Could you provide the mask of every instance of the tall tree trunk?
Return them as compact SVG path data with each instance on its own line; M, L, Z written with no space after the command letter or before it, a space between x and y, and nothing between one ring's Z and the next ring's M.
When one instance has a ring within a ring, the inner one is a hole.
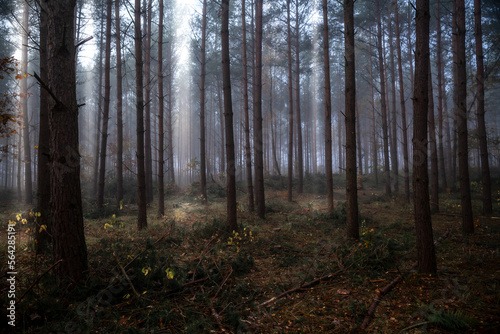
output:
M354 0L344 0L345 58L345 108L346 140L346 186L347 208L347 236L358 241L359 237L358 207L357 184L356 144L356 94L355 71L354 19Z
M145 52L144 66L145 94L145 116L144 120L145 126L145 163L146 185L146 198L148 203L152 202L153 198L153 182L152 159L152 145L151 140L152 136L151 125L151 51L151 42L152 32L151 28L152 14L152 0L148 0L147 5L147 24Z
M141 21L141 0L135 0L135 20L134 25L135 53L136 85L136 107L137 125L136 129L137 139L137 156L138 200L138 229L140 230L147 227L147 205L146 182L144 148L144 115L143 80L142 42Z
M444 144L443 140L444 136L443 117L443 112L444 108L443 104L446 103L444 93L443 80L444 74L442 55L442 47L441 38L442 34L441 30L440 9L439 0L436 0L436 28L437 32L436 37L437 69L438 98L438 137L439 141L438 145L439 163L438 162L441 183L442 185L442 189L446 189L448 187L447 183L446 174L446 168L444 154Z
M31 156L30 137L29 133L30 129L28 103L28 94L27 83L28 77L27 75L21 79L21 95L22 101L23 123L23 136L24 152L25 188L25 193L24 202L27 204L31 204L33 200L32 187L31 160ZM21 71L23 76L28 73L28 35L29 29L28 25L29 19L29 4L24 0L23 17L22 58L21 63Z
M37 211L40 215L37 220L36 235L36 252L41 253L47 251L51 240L50 207L50 170L49 166L50 148L49 107L48 103L49 97L47 90L40 88L40 115L38 145L38 160L37 197ZM42 8L40 10L40 65L40 77L43 82L48 82L47 53L47 44L48 22L47 12ZM41 228L43 226L47 227L45 229Z
M159 100L158 117L158 213L160 217L165 215L164 190L164 96L163 77L164 79L163 70L163 34L164 4L163 0L159 0L159 16L158 39L158 96Z
M394 5L396 33L397 56L398 64L399 93L400 97L400 102L402 125L402 132L403 136L402 140L403 150L403 163L404 177L405 199L406 203L410 202L409 160L408 145L408 127L406 117L406 109L404 87L402 64L401 45L400 31L399 20L399 13L397 3L397 1L394 1Z
M477 74L476 78L477 92L477 115L478 135L480 151L482 185L483 205L483 213L486 215L492 215L492 206L491 185L487 140L485 121L485 105L484 101L485 97L484 86L485 77L484 72L482 38L481 11L481 0L474 0L475 33L476 55L476 62Z
M327 203L328 213L333 214L334 208L333 191L332 143L332 128L331 93L330 70L330 56L329 45L328 22L328 0L322 0L323 24L323 39L324 73L324 88L325 110L325 170L327 185Z
M417 249L418 255L418 269L422 272L433 273L437 270L429 201L428 176L427 119L429 102L428 87L429 53L429 23L430 19L429 6L429 0L417 0L416 5L416 17L415 76L413 107L414 112L413 119L413 176L414 210Z
M291 43L291 33L290 10L290 6L291 0L287 0L287 48L288 70L288 86L289 110L288 125L289 129L288 134L288 178L288 200L290 203L293 199L292 187L293 183L293 122L293 105L294 101L293 94L292 64Z
M302 130L301 114L300 103L300 40L299 17L299 0L296 0L295 7L296 20L295 29L295 52L296 50L295 57L295 103L296 125L297 133L296 137L298 145L297 148L298 153L297 157L298 169L298 187L297 191L300 195L303 191L303 182L304 170L303 153Z
M457 41L455 52L457 56L457 62L453 64L456 66L457 85L455 88L457 91L455 105L457 118L458 152L459 174L461 193L462 221L463 234L472 234L474 231L474 227L471 200L469 175L468 154L468 136L467 121L468 113L466 100L467 94L466 58L465 41L466 28L465 23L465 9L464 0L456 0L456 21L457 33L456 37Z
M376 128L377 130L375 115L374 87L373 67L372 56L370 55L369 73L370 77L370 90L371 90L370 94L372 110L372 157L373 169L375 180L376 187L378 185L378 152L377 137L377 133Z
M202 25L201 47L200 64L201 68L200 79L200 182L201 200L202 204L207 204L206 165L206 153L205 155L206 146L205 141L206 137L205 132L205 73L206 53L205 49L206 41L207 1L208 0L203 0Z
M438 168L438 158L437 154L436 133L434 111L433 86L432 88L432 76L430 63L429 62L428 79L428 87L429 103L428 112L429 140L431 159L431 190L430 207L433 212L439 212L439 191Z
M174 69L173 58L173 50L172 43L168 43L167 49L168 79L168 83L167 96L168 96L166 117L167 145L167 182L175 183L174 159L173 148L173 130L172 113L174 104L173 89L173 82L174 80L173 75Z
M384 148L384 164L385 186L385 190L386 194L391 194L391 184L390 177L389 156L388 132L387 117L386 92L386 86L384 70L384 65L382 47L382 32L381 21L380 4L380 0L376 0L377 31L377 38L378 58L379 62L380 88L380 95L382 119L383 142Z
M252 173L251 148L250 143L250 133L249 110L248 83L247 49L246 34L246 11L245 0L242 0L242 36L243 70L243 88L244 108L245 126L244 124L245 140L245 156L246 174L248 197L248 204L250 212L254 212L254 197Z
M227 183L226 191L227 217L227 224L230 231L234 231L238 229L237 222L236 184L235 165L234 138L233 133L233 117L231 91L230 70L229 39L229 0L222 0L222 14L221 37L222 51L221 49L222 61L223 78L224 108L225 130L226 137Z
M122 67L121 44L120 12L120 0L115 0L115 19L116 41L115 39L116 47L116 78L117 82L116 87L117 100L116 104L117 112L117 190L117 206L120 207L123 199L123 109L122 76Z
M265 218L265 204L264 181L263 141L262 124L263 120L262 115L262 60L263 10L263 0L256 0L255 41L255 63L254 114L254 150L255 172L255 197L257 209L257 213L260 218Z
M99 57L98 74L99 78L98 83L98 90L97 94L98 96L97 119L96 133L95 144L94 162L93 185L93 194L97 195L98 190L99 168L99 154L100 140L101 128L102 108L102 104L103 100L102 95L102 89L103 67L102 60L103 56L104 24L101 18L100 26L99 51Z
M61 0L59 1L47 1L41 2L48 15L48 30L47 45L52 47L48 48L47 60L48 64L48 86L56 99L52 98L49 103L49 123L51 136L50 155L52 164L50 169L51 193L51 216L53 243L53 261L64 259L62 263L55 268L56 275L63 281L69 280L79 282L87 276L88 272L87 252L84 231L80 179L80 159L78 139L78 110L76 96L75 32L74 27L75 0Z
M102 209L104 201L105 171L106 173L106 153L107 149L108 127L109 116L110 96L111 85L110 84L110 70L111 48L111 26L112 4L112 0L107 0L106 5L106 31L105 54L104 79L105 92L104 96L103 117L103 125L101 135L101 146L100 153L99 174L98 191L97 202L97 207Z
M398 152L397 145L398 141L397 132L397 121L396 98L396 79L394 57L394 43L392 29L392 20L389 16L389 23L388 27L389 31L390 64L391 70L391 115L392 113L391 120L392 135L391 138L391 165L394 181L394 192L397 193L399 192L399 177L398 172L399 168L398 159Z

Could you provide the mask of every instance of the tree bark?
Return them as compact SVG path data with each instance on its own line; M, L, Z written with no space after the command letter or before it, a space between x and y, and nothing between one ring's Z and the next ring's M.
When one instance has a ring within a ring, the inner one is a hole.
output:
M374 91L373 87L374 87L373 67L372 56L370 55L369 73L370 77L370 90L371 90L370 94L372 110L372 156L373 170L375 181L376 186L378 186L378 149L377 136L376 125L375 110Z
M387 116L386 93L386 86L384 70L384 65L382 47L382 32L381 21L380 4L380 0L376 0L377 31L377 41L378 55L379 65L380 87L380 98L382 118L383 146L384 144L384 164L385 186L385 193L389 195L391 192L390 167L389 166L389 152L388 133Z
M346 134L346 186L347 208L347 236L358 241L359 237L358 207L357 184L356 144L356 94L355 71L354 19L354 0L344 0L345 58L345 126Z
M205 129L205 77L206 53L205 49L206 41L206 32L207 10L207 0L203 0L202 25L201 47L200 64L201 69L200 78L200 184L201 200L202 204L207 204L206 165L206 155L205 153L206 149L205 138L206 140Z
M439 190L438 167L438 160L436 138L436 133L434 111L433 86L432 88L432 76L430 63L429 62L428 79L428 88L429 102L428 113L429 139L431 159L431 181L430 185L431 190L430 203L430 209L434 212L439 212Z
M263 22L263 0L256 0L255 37L255 79L254 86L254 135L255 191L255 197L258 217L265 218L265 204L264 181L263 141L262 124L263 120L262 115L262 48Z
M159 15L158 38L158 96L159 100L158 117L158 213L160 217L165 216L164 189L164 90L163 83L164 79L163 70L163 36L164 2L163 0L159 0Z
M110 93L111 89L110 80L110 70L111 48L111 26L112 4L112 0L106 0L106 31L105 54L104 79L105 92L104 96L103 117L103 122L101 134L101 147L100 152L99 175L97 205L98 208L102 208L104 201L104 189L105 183L106 161L107 143L108 133L109 110L110 102Z
M230 231L234 231L238 229L237 220L236 185L235 164L234 139L233 130L233 117L231 91L230 68L229 39L229 0L222 0L222 12L221 41L222 47L221 51L222 59L223 81L224 103L224 115L225 125L227 170L226 168L227 177L226 196L227 222L227 226Z
M298 186L297 191L300 195L303 191L303 182L304 170L303 153L302 130L301 116L300 99L300 40L299 17L299 0L296 0L295 7L296 20L295 29L295 52L295 103L296 125L297 132L296 136L298 147L297 145L298 182Z
M78 282L84 279L88 273L87 250L85 240L82 208L80 178L80 159L78 139L78 110L76 96L75 32L74 27L75 0L43 1L42 3L48 15L48 35L47 40L48 52L47 56L48 68L48 84L56 99L52 98L49 103L49 124L51 136L50 152L51 162L50 174L51 190L51 217L53 241L53 261L64 260L55 270L56 274L61 281L68 281Z
M294 101L293 94L292 64L291 43L291 33L290 6L291 0L287 0L287 48L288 70L288 91L289 103L288 107L289 111L288 116L288 154L287 158L288 162L288 174L287 178L288 182L288 200L290 203L293 199L293 194L292 190L293 182L293 127L294 123L293 108Z
M394 5L396 33L397 56L398 64L398 72L399 86L400 102L402 125L402 132L403 136L402 140L403 150L403 161L404 179L405 199L406 203L410 203L410 189L409 164L408 141L408 129L406 117L406 109L404 87L402 64L401 45L400 31L399 20L399 13L398 8L397 1L394 1Z
M23 123L24 167L25 173L24 177L25 185L25 191L24 202L30 205L33 201L32 186L31 155L30 135L29 134L30 129L28 103L28 90L27 86L28 76L27 77L28 69L28 38L29 28L28 24L29 20L29 4L24 0L23 17L22 58L21 63L21 73L26 76L21 79L21 93L22 103Z
M390 65L391 71L391 116L391 126L392 130L391 143L390 147L391 149L391 167L393 175L394 192L397 193L399 192L399 168L397 142L398 142L397 131L397 122L396 99L396 87L395 89L396 81L395 67L394 56L394 45L392 25L392 20L389 15L389 23L388 27L389 31Z
M428 88L429 53L429 23L430 19L429 6L429 0L417 0L416 5L416 17L415 76L413 107L414 114L413 119L413 183L414 211L417 249L418 254L417 258L418 268L421 272L433 273L437 270L429 201L429 196L427 132L427 121L429 101Z
M457 62L453 63L456 69L457 85L455 88L457 91L455 105L457 117L458 153L459 174L461 193L462 223L463 234L472 234L474 231L474 227L471 200L469 175L468 154L468 137L467 120L468 114L466 97L467 97L466 55L465 42L466 33L465 18L465 9L464 0L456 0L456 27L457 31L456 40L457 40L455 52L457 56Z
M246 174L248 197L248 204L250 213L254 211L254 193L253 189L252 166L251 156L250 135L249 108L248 85L248 77L247 54L246 29L246 11L245 0L242 0L242 31L243 75L243 88L244 108L245 126L244 124L245 140L245 158Z
M332 128L331 93L330 70L330 56L329 45L328 22L328 4L327 0L322 0L323 24L323 39L324 73L324 88L325 110L325 170L327 185L327 203L328 213L333 214L334 208L333 191L332 142Z
M137 125L136 129L137 141L137 167L138 189L138 229L140 230L147 227L147 205L146 182L145 168L144 145L144 117L143 78L142 43L141 20L141 0L135 0L135 20L134 25L135 53L136 85L136 118Z
M490 170L488 156L488 150L486 129L485 120L485 98L484 85L485 77L484 73L482 37L481 12L481 0L474 0L475 33L476 55L476 63L477 73L476 77L477 93L477 113L478 135L480 151L482 185L483 205L483 213L486 215L492 215L492 206L491 185Z
M117 199L117 207L119 207L120 209L123 198L123 104L122 81L122 67L121 44L120 12L120 0L115 0L115 19L116 41L115 39L116 47L116 76L117 84L116 88L117 100L116 104L117 112Z

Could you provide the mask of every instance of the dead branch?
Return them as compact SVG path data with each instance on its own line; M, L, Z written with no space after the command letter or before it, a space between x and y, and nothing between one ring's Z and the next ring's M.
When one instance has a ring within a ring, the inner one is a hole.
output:
M25 292L19 298L16 302L17 305L24 297L41 279L44 276L53 269L56 265L60 264L63 260L64 259L61 259L56 262L41 275L37 278Z
M319 284L321 282L330 280L337 276L337 275L343 271L343 269L341 269L334 273L331 273L322 277L313 280L307 283L299 285L299 286L284 292L279 295L268 300L260 304L259 307L267 306L268 305L299 290L304 290L312 287Z
M136 297L140 298L140 295L136 290L129 277L124 269L123 265L122 267L116 254L116 253L113 252L113 254L117 262L117 263L126 279L133 291L136 296Z
M418 265L418 261L415 261L410 268L402 272L393 280L381 290L377 290L377 294L375 297L373 302L368 309L367 313L361 325L361 330L365 330L371 322L373 320L375 312L377 307L380 303L385 295L392 291L397 284L402 281L407 274L415 269ZM447 230L443 235L434 242L435 246L436 246L449 236L451 234L451 230Z

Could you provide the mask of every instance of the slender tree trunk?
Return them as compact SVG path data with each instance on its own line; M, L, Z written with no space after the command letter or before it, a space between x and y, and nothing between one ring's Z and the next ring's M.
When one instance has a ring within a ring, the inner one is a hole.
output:
M468 154L468 137L467 120L468 114L466 97L467 97L466 55L465 42L466 27L465 24L465 9L464 0L456 0L456 17L457 33L456 37L457 41L455 52L457 55L457 62L455 63L457 80L458 84L455 89L457 89L455 105L457 117L458 151L459 173L461 193L462 221L463 234L472 234L474 231L474 227L471 200L469 175Z
M325 118L325 170L327 185L327 203L328 213L333 214L334 208L333 191L332 143L332 128L331 93L330 70L330 56L329 45L328 22L328 0L322 0L323 24L323 45L324 67L324 80Z
M356 99L356 141L357 145L358 173L359 176L358 181L358 187L363 188L362 178L363 170L363 158L362 154L363 154L362 148L361 129L360 131L361 125L361 119L359 115L359 111L358 102Z
M102 85L103 71L102 60L103 56L104 24L102 18L101 20L100 29L99 52L99 60L98 73L99 77L98 84L98 98L97 119L95 148L95 152L94 156L95 158L94 163L93 186L93 192L96 196L98 191L99 167L99 151L100 141L101 127L102 105L103 100L102 95Z
M376 0L376 5L377 27L378 27L377 34L377 38L378 58L379 62L380 88L381 102L382 124L383 137L384 153L384 163L385 185L385 190L386 194L391 194L390 168L389 165L389 154L388 131L387 118L386 93L386 86L384 70L384 65L382 47L382 32L381 21L380 4L380 0Z
M52 98L49 103L49 122L51 137L50 151L51 163L50 177L51 185L51 218L53 242L53 261L64 259L62 263L55 268L56 275L63 281L71 281L78 282L84 279L88 273L87 250L85 241L81 195L80 178L80 159L78 139L78 110L76 96L75 31L74 26L75 0L46 1L42 3L48 15L48 30L47 45L54 47L49 47L47 56L48 68L48 85L57 100Z
M47 251L51 240L50 207L50 170L49 166L50 142L49 113L48 105L49 97L47 90L40 88L40 114L38 146L38 160L37 197L37 211L40 215L37 220L36 235L36 253L41 253ZM47 12L42 8L40 10L40 68L40 77L43 82L48 82L47 53L47 44L48 22ZM6 159L6 170L8 165L8 153ZM45 229L41 228L43 226L47 227ZM8 146L8 140L6 145Z
M294 104L293 94L292 64L291 43L291 33L290 10L290 6L291 0L287 0L287 48L288 70L288 84L289 110L288 125L289 129L288 134L288 177L287 175L288 183L288 200L290 203L293 199L292 187L293 183L293 122L293 102Z
M243 88L244 108L245 126L244 124L245 140L245 156L246 174L248 197L248 204L250 212L254 212L254 197L252 173L251 148L250 143L250 133L249 110L248 83L247 49L246 34L246 11L245 0L242 0L242 36L243 70Z
M145 168L144 145L144 118L143 77L142 44L141 19L141 0L135 0L135 17L134 28L135 34L135 53L136 85L136 106L137 126L136 130L137 138L137 167L138 189L138 229L140 230L147 227L147 205L146 182Z
M446 177L446 170L444 154L444 145L443 140L444 136L443 129L443 104L446 103L444 95L443 80L444 72L443 68L442 53L441 37L442 33L441 31L440 10L439 0L436 0L436 27L437 31L436 38L437 67L438 100L438 137L439 141L438 145L439 163L438 162L442 190L448 188Z
M255 45L255 63L254 114L254 150L255 172L255 197L257 209L257 213L260 218L265 218L265 204L264 181L263 141L262 124L263 119L262 116L262 45L263 25L262 21L263 17L263 0L256 0Z
M31 204L33 200L32 189L31 157L30 136L29 137L30 126L29 121L28 98L28 93L27 84L28 76L22 78L21 83L21 95L22 101L23 123L24 166L25 176L24 174L25 190L24 202L27 204ZM22 58L21 63L21 71L23 75L28 74L28 36L29 28L28 24L29 20L29 4L24 0L23 17Z
M394 5L396 33L397 56L398 64L399 93L400 97L400 102L402 125L402 132L403 136L402 140L403 150L403 163L404 177L405 199L406 203L410 202L409 160L408 143L408 127L406 117L406 109L404 87L402 64L401 47L400 31L399 20L399 14L398 10L397 1L394 1Z
M373 173L374 171L375 183L378 187L378 152L377 137L375 111L374 91L373 86L374 88L373 67L372 57L370 54L370 62L369 67L370 81L371 83L370 88L371 92L370 94L372 110L372 149L373 149L372 153Z
M300 40L299 17L299 0L296 0L295 7L296 20L295 23L295 47L296 51L295 56L295 100L296 125L297 133L296 137L298 145L297 148L298 153L297 157L298 169L298 187L297 191L300 195L303 191L303 181L304 171L303 152L302 129L301 115L300 100Z
M481 167L483 206L483 213L486 215L492 215L492 206L491 185L490 170L488 156L488 150L485 118L484 85L485 77L484 72L482 38L481 11L481 0L474 0L475 33L476 55L476 63L477 73L476 77L477 93L477 119Z
M111 89L110 80L110 70L111 48L111 26L112 4L112 0L107 0L106 5L106 31L105 54L104 79L105 92L104 96L103 117L103 125L101 135L101 146L100 153L99 174L98 191L97 202L97 207L102 209L104 201L104 189L105 183L106 161L107 143L108 133L109 110L110 102L110 93Z
M153 202L153 182L152 159L152 144L151 140L152 136L151 127L151 53L151 42L152 32L151 28L152 14L152 0L148 0L147 5L147 16L146 41L144 49L145 50L144 69L145 91L145 103L144 107L145 111L144 117L145 129L144 138L145 160L146 190L146 197L147 203Z
M396 98L396 79L394 57L394 42L392 30L392 20L389 16L389 23L388 27L389 31L390 64L391 70L391 115L392 113L391 122L392 131L391 142L391 165L394 181L394 192L397 193L399 192L399 175L398 170L399 170L397 142L398 141L397 132L397 121Z
M429 63L428 78L428 85L429 103L428 112L429 140L431 159L431 184L430 209L434 212L439 212L439 191L438 168L438 160L436 138L436 133L434 111L434 104L433 93L432 80L431 67Z
M158 38L158 96L159 100L158 119L158 212L159 216L165 216L164 190L164 90L163 83L164 79L163 70L163 36L164 2L163 0L159 0L159 15Z
M201 47L200 64L201 68L200 79L200 182L201 200L202 204L207 204L206 165L206 156L205 152L206 148L205 139L206 135L205 134L205 67L206 63L205 59L206 55L205 48L206 42L207 0L203 0L202 25Z
M413 118L413 176L414 210L416 234L416 240L418 256L418 269L422 272L433 273L437 270L429 201L428 176L427 121L429 103L428 99L429 41L429 23L430 19L429 6L429 0L417 0L416 5L416 32L415 59L415 80L413 104L414 113Z
M354 19L354 0L344 0L345 54L345 108L346 140L346 186L347 208L347 236L358 241L359 237L358 207L357 184L356 144L356 94L355 71Z
M117 112L117 205L120 209L123 198L123 109L122 76L122 66L121 45L120 10L120 0L115 0L115 11L116 41L115 39L116 47L116 78L117 82L116 87L117 100L116 104Z
M235 156L234 147L233 124L233 117L231 91L230 70L229 39L229 0L222 0L222 14L221 37L222 50L221 51L222 59L223 81L224 103L225 135L226 134L227 185L226 189L227 201L227 226L231 232L238 229L237 220L236 185L235 170Z
M168 75L168 82L167 97L168 95L166 118L167 144L167 171L168 169L167 178L167 182L175 183L174 159L173 148L173 139L172 112L174 104L173 89L173 74L174 70L173 59L173 52L172 43L168 43L167 54L167 62L169 71L167 77Z

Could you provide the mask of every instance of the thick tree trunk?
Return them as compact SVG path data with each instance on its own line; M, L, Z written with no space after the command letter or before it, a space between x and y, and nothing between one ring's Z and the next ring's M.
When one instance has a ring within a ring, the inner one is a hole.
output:
M117 102L116 106L117 110L117 199L117 205L120 209L123 198L123 113L122 78L122 67L121 44L120 15L120 0L115 0L115 19L116 41L116 79L117 81L116 86Z
M41 2L48 15L48 36L47 40L48 52L47 56L48 68L48 85L55 98L50 99L49 112L49 122L51 137L50 157L52 162L50 171L51 193L51 217L53 241L53 261L64 260L61 264L54 269L59 279L79 282L86 277L88 273L87 250L85 240L82 208L80 178L80 159L78 139L78 110L76 96L75 32L74 27L75 0L59 1L47 1Z
M21 79L21 94L22 102L23 124L24 166L25 176L24 174L25 190L24 202L30 205L33 201L32 186L31 155L30 135L29 134L30 129L28 103L28 92L27 85L28 77L27 75ZM29 4L25 0L24 4L23 15L23 26L22 49L21 71L23 76L28 73L28 36L29 28L28 24L29 20Z
M164 190L164 90L163 83L164 79L163 70L163 30L164 8L164 4L163 0L159 0L159 15L158 38L158 96L159 100L158 117L158 213L160 217L165 215Z
M287 158L288 162L288 173L287 177L288 183L288 200L290 203L293 199L292 184L293 186L293 127L294 124L293 107L294 102L293 95L292 63L291 44L291 33L290 10L290 6L291 0L287 0L287 48L288 70L288 91L289 103L288 107L289 111L288 116L288 154Z
M416 5L416 34L415 57L415 79L413 105L414 114L413 119L413 177L414 211L416 235L418 269L422 272L433 273L437 270L429 201L428 177L427 120L429 102L428 87L429 53L429 23L430 19L429 6L429 0L417 0Z
M359 237L358 207L357 186L356 141L356 94L355 71L354 19L354 0L344 0L345 54L345 109L346 139L346 186L347 208L347 236L358 241Z
M222 14L221 37L222 50L221 51L222 59L223 81L224 103L225 135L226 133L226 149L227 181L226 192L227 226L230 231L234 231L238 229L237 222L236 184L235 165L234 138L233 131L233 117L231 91L230 70L229 39L229 0L222 0Z
M206 53L205 49L206 41L207 1L208 0L203 0L202 25L201 47L200 64L201 69L200 78L200 184L201 200L202 204L207 204L207 198L206 161L205 126L205 73Z
M328 4L327 0L322 0L323 24L323 38L324 72L324 80L325 118L325 170L327 185L327 203L328 213L333 214L334 208L333 191L332 143L332 123L331 100L330 64L329 38L328 29Z
M255 172L255 197L258 217L265 218L265 204L264 181L263 141L262 124L263 120L262 115L262 58L263 12L263 0L256 0L255 43L255 65L254 112L254 150Z
M387 121L386 89L386 84L385 80L384 67L383 55L382 46L382 32L381 21L380 4L380 0L376 0L377 31L377 41L378 55L379 65L380 87L380 95L382 123L383 140L384 150L384 164L385 186L385 194L391 194L391 186L389 160L388 126Z
M111 26L112 4L112 0L107 0L106 5L106 31L105 54L104 79L105 92L104 96L103 117L103 124L101 134L101 147L100 152L99 175L97 205L98 208L102 208L104 201L104 189L105 183L106 161L107 143L108 133L109 110L110 102L110 90L111 92L110 76L111 43Z
M465 9L464 0L456 0L456 21L457 33L456 37L457 41L455 52L457 56L457 62L454 64L456 68L457 85L455 88L457 91L455 105L457 117L458 152L459 174L461 193L462 223L463 234L472 234L474 231L474 227L471 201L468 157L468 137L467 120L468 114L466 97L467 97L466 55L465 42L466 27L465 24Z
M36 252L41 253L46 251L51 241L50 206L50 170L49 166L50 162L49 158L50 150L49 106L48 104L49 98L48 92L44 89L40 89L40 115L38 145L38 162L37 195L37 211L40 215L37 220L36 235ZM41 7L40 14L40 77L43 82L48 82L47 53L47 43L48 21L47 12ZM6 158L6 170L9 164ZM45 229L41 228L43 226L47 227Z
M484 72L482 38L481 11L481 0L474 0L475 33L476 55L476 63L477 73L476 77L477 93L477 113L478 135L480 152L482 184L483 206L483 213L486 215L492 215L492 206L491 185L490 170L488 156L488 150L486 129L485 120L485 98L484 85L485 77Z
M248 197L248 204L250 212L254 212L254 197L252 173L251 148L250 143L250 133L249 110L248 83L247 49L246 34L246 13L245 0L242 0L242 35L243 69L243 87L244 109L245 125L244 123L245 141L245 158L246 174Z
M398 67L399 90L400 98L400 102L402 125L402 132L403 136L402 140L403 150L403 163L404 177L405 199L406 203L410 202L409 160L408 143L408 127L406 117L406 108L404 88L403 74L402 67L401 44L400 33L399 18L399 14L398 10L397 1L394 1L395 8L394 10L395 14L396 36Z
M135 53L136 85L136 109L137 125L136 129L137 141L137 161L138 195L138 229L140 230L147 227L147 205L146 182L145 166L144 147L144 117L143 78L142 43L141 20L141 0L135 0L135 20L134 25Z

